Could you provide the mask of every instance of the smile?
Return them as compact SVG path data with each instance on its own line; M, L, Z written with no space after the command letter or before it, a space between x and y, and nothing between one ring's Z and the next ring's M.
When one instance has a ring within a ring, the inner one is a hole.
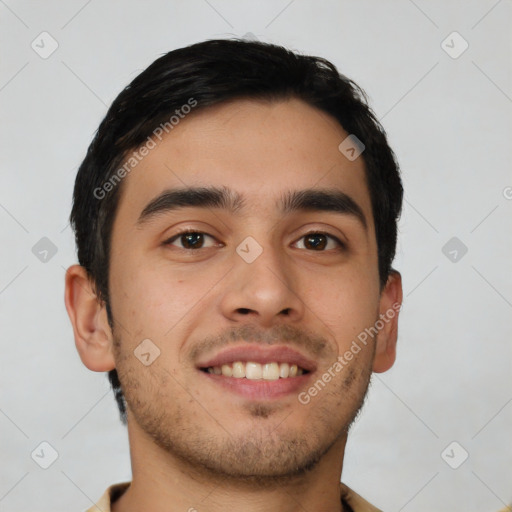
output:
M316 369L316 362L289 346L245 345L230 347L218 353L213 357L196 362L196 367L208 380L210 384L217 385L223 389L251 400L263 400L276 399L297 393L306 386Z
M296 364L272 362L263 364L249 361L247 362L237 361L231 364L224 364L221 366L211 366L202 370L217 375L222 375L226 377L243 378L251 380L275 380L295 377L309 372Z

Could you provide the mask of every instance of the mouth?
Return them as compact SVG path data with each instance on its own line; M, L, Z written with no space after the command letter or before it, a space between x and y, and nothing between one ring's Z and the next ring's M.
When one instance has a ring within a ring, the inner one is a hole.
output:
M203 371L212 374L241 379L257 380L261 379L271 381L279 379L293 378L310 372L295 364L272 362L262 364L254 361L237 361L232 363L219 366L210 366L206 368L199 368Z
M230 391L250 399L266 399L279 398L293 393L297 393L301 387L305 386L311 375L316 369L316 364L306 357L287 346L278 347L250 346L244 346L227 349L209 360L196 364L197 369L213 384L217 384Z

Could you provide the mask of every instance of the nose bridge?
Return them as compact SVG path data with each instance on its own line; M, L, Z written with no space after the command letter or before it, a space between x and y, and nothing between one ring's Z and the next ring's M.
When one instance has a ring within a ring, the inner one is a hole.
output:
M261 245L256 238L249 236L237 247L237 254L242 261L235 262L235 266L240 267L243 276L244 274L243 287L251 287L256 290L261 286L264 288L272 284L273 281L279 281L275 284L279 286L285 286L289 272L285 268L283 248L279 247L267 236Z
M233 269L223 302L224 315L231 317L248 313L258 316L260 321L266 323L271 323L273 318L283 314L290 315L297 317L302 315L302 304L298 297L294 284L297 285L297 280L293 274L293 269L287 265L286 256L279 242L273 238L270 232L247 236L237 247L233 259Z

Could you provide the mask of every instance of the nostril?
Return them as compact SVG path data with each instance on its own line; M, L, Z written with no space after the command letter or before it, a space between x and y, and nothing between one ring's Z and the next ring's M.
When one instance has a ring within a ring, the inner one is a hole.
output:
M246 314L250 312L250 309L244 308L239 308L239 312L243 314Z

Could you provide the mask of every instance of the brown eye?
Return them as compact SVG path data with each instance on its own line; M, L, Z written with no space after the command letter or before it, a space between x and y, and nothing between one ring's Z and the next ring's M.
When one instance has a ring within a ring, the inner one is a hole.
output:
M195 250L202 249L205 241L205 237L213 239L213 237L205 233L194 231L185 231L175 235L164 243L166 245L173 245L174 241L179 241L181 244L181 249L188 250Z
M345 248L344 244L337 238L333 236L326 233L320 232L312 232L303 236L300 240L304 240L304 245L306 249L315 251L320 252L324 252L325 249L336 249L336 244L340 248ZM327 247L329 244L329 239L335 242L334 247Z

